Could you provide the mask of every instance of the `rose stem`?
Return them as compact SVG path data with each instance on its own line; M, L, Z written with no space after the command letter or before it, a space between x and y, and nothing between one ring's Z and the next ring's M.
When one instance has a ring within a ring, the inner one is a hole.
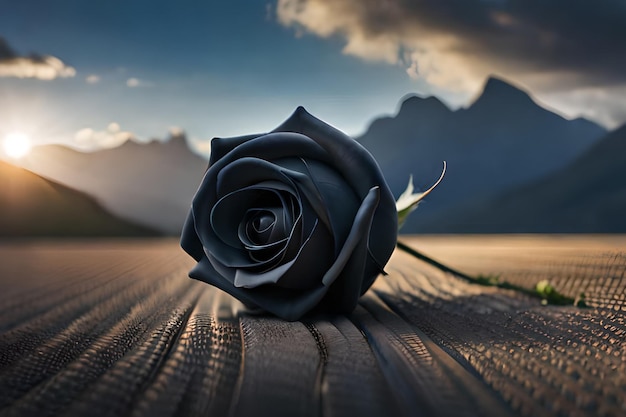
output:
M582 307L586 306L583 300L576 301L575 299L565 296L555 290L549 294L543 294L536 290L526 288L504 281L476 278L441 263L421 253L400 241L397 241L397 248L435 267L444 272L450 273L470 283L487 286L494 286L499 288L513 290L527 295L536 298L543 300L550 304L563 305L575 305Z

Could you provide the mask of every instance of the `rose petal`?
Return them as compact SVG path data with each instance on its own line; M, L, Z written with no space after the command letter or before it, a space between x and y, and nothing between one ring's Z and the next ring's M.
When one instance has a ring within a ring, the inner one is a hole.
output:
M265 134L265 133L261 134L257 134L245 135L236 137L224 138L213 138L211 141L211 148L209 165L213 165L220 159L235 148L240 145L250 140Z
M192 203L192 213L194 220L195 230L203 247L215 250L219 246L223 245L214 233L210 223L210 217L207 212L218 200L216 189L217 177L220 171L233 162L246 157L278 159L295 155L321 160L326 160L327 156L323 149L312 140L301 134L286 132L274 134L268 137L262 136L251 139L239 144L226 154L216 159L206 172ZM232 259L239 257L237 253L229 253L228 256ZM235 252L232 250L225 249L225 251Z
M180 242L182 248L186 252L191 256L197 261L200 261L204 256L204 252L202 244L195 229L195 222L193 214L191 210L186 219L182 230Z
M248 288L254 288L266 284L275 284L290 267L295 263L295 259L259 274L251 273L244 269L237 269L235 272L235 276L233 284L237 287Z
M328 231L332 233L332 228L326 203L323 199L319 191L311 179L311 178L304 174L293 170L284 170L284 174L293 181L301 197L304 197L303 203L305 202L309 204L301 204L305 209L310 207L314 212L310 217L306 211L303 214L305 222L306 221L311 218L315 218L319 219Z
M267 207L273 207L281 202L275 191L254 187L250 187L235 191L221 198L213 207L210 214L211 220L211 226L221 241L234 248L241 248L242 244L238 236L238 228L247 211L251 209L257 209L261 210Z
M293 189L293 187L286 187L284 184L273 181L264 181L251 188L265 189L266 190L275 192L277 198L280 203L278 207L270 207L259 209L257 210L270 210L274 213L276 220L278 226L284 225L283 229L286 233L298 216L301 216L302 211L302 206L299 200L297 190ZM253 208L248 211L252 212Z
M326 310L345 313L350 312L355 308L359 298L362 294L371 284L367 279L366 273L367 261L369 257L369 246L375 237L368 239L380 197L380 191L378 187L373 187L369 192L358 211L355 221L344 246L334 265L328 271L322 281L327 285L333 282L329 291L322 302ZM367 285L363 289L365 281Z
M374 217L370 233L377 238L370 240L370 255L376 259L369 260L366 269L366 273L377 275L381 265L385 265L394 249L397 238L397 212L395 208L395 200L376 161L365 148L349 136L309 114L303 107L298 107L294 113L273 132L297 132L307 136L316 142L328 153L328 165L336 168L343 175L356 191L360 198L364 198L372 186L380 186L380 201Z
M222 275L222 277L226 280L232 285L234 285L234 281L236 269L225 265L220 262L212 253L207 250L206 249L205 256L201 259L205 259L209 261L215 271Z
M329 157L326 151L314 140L301 133L293 131L275 131L256 136L248 136L237 138L215 139L211 142L217 146L223 141L228 142L232 139L236 141L237 145L227 153L211 161L209 169L216 167L220 170L235 161L245 158L255 158L270 161L286 158L300 157L322 161L329 161ZM242 138L248 138L245 142ZM215 149L219 153L220 149ZM213 156L213 147L211 153Z
M285 210L282 208L260 208L248 209L239 225L238 232L239 241L248 249L258 246L263 246L270 245L288 235L292 222L288 222L287 216L283 214Z
M248 212L239 226L238 236L252 260L263 264L265 269L276 265L281 262L284 257L285 251L294 231L301 231L300 222L292 223L288 227L286 223L288 219L281 214L286 210L271 209L269 210L261 210L255 209ZM276 212L273 217L276 219L272 225L268 227L253 240L250 234L251 222L250 217L256 212ZM260 239L264 239L265 243L261 243Z
M266 186L251 186L231 193L221 199L213 208L210 215L213 232L211 236L214 240L213 244L205 246L224 265L235 267L251 267L258 266L260 270L266 268L266 263L256 265L254 261L249 255L249 250L239 238L239 224L245 216L244 210L257 209L262 210L264 204L273 206L277 204L283 204L284 219L291 218L295 213L293 207L287 203L277 190L264 188ZM298 246L302 243L302 237L310 232L314 219L306 205L299 204L297 211L301 212L282 238L289 237L284 247L291 246L290 242L295 239ZM302 219L305 215L313 219L310 226L304 226ZM293 250L288 252L288 257L296 256ZM275 198L275 202L271 201Z
M315 218L319 218L328 230L332 229L326 204L317 188L309 176L308 169L300 158L284 158L271 162L256 158L244 157L227 166L217 176L217 186L218 196L255 185L273 184L267 188L285 189L293 193L297 193L299 197L305 197L308 204L315 214L310 216L304 212L304 227L306 232L310 231ZM268 134L265 139L272 138ZM254 173L254 175L248 175L244 173ZM295 169L285 168L286 165ZM303 209L306 211L306 204Z
M262 262L257 261L250 257L248 249L245 249L245 256L242 260L236 256L230 257L231 255L224 245L218 246L212 250L208 248L203 248L203 255L207 256L219 271L223 271L229 268L232 269L241 268L250 269L260 273L286 260L292 259L297 253L302 241L302 220L300 215L296 220L289 236L285 242L281 242L282 250L278 251L274 257Z
M319 285L320 279L332 261L333 257L332 249L330 244L331 238L325 228L319 226L319 221L315 226L311 234L300 248L296 256L291 260L277 267L261 273L257 273L241 268L236 270L234 285L238 287L252 288L267 284L275 284L283 288L300 289L310 289Z
M296 191L290 181L286 181L285 175L283 173L284 168L271 162L259 158L251 157L243 157L227 165L217 174L216 181L216 190L218 196L222 196L240 189L264 183L272 184L278 189L295 194Z
M328 165L338 170L348 181L352 185L359 196L365 197L373 185L386 184L383 174L375 160L367 150L355 140L340 131L309 114L303 107L298 107L294 113L282 124L272 132L297 132L311 139L325 150L330 163ZM296 151L293 155L300 155ZM389 197L393 200L393 196Z
M285 320L293 321L298 319L317 305L329 289L322 285L308 291L302 291L272 286L265 286L249 289L236 287L219 273L215 269L207 258L202 258L190 272L190 277L210 284L228 293L250 306L256 306Z
M339 251L349 232L353 222L355 214L360 206L361 202L357 197L350 185L343 179L339 173L326 165L314 160L305 161L305 159L298 162L306 170L307 178L309 178L319 195L319 199L323 202L325 210L328 214L329 229L332 231L337 251ZM293 167L293 161L286 162L289 167ZM283 161L276 161L277 164L284 165Z
M357 213L353 224L347 239L339 255L330 269L326 273L322 279L322 283L327 286L331 285L343 270L353 254L355 248L361 243L367 248L368 242L369 230L371 226L375 211L378 205L380 197L380 191L379 187L373 187L368 193L361 205Z
M263 187L253 186L232 192L221 198L213 207L210 214L211 220L211 226L219 238L225 243L235 248L239 248L243 245L239 239L238 231L240 223L244 218L246 213L251 210L261 210L276 209L282 211L290 208L283 205L284 201L277 190L271 189ZM285 234L279 238L282 238L286 236L292 225L289 225ZM280 217L281 224L285 219L281 212Z

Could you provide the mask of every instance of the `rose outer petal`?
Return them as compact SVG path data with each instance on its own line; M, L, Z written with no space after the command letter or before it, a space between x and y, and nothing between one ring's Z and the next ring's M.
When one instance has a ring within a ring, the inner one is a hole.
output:
M308 291L301 291L272 286L263 286L252 289L240 288L234 286L217 272L207 258L202 258L189 273L190 277L210 284L228 293L249 306L258 307L285 320L292 321L297 320L318 304L329 289L322 285Z
M394 250L397 239L397 214L394 198L375 159L365 148L352 138L340 131L309 114L301 105L286 121L274 130L274 132L297 132L309 137L321 146L327 153L329 160L328 164L340 171L356 191L360 198L364 198L372 186L380 186L380 202L373 220L370 234L369 245L370 256L367 262L365 273L365 279L371 284L375 278L381 272L381 266L385 265Z
M365 236L369 235L369 230L371 226L374 214L379 202L380 196L380 187L373 187L368 193L356 214L354 222L347 239L339 255L330 269L326 273L322 279L322 283L327 286L331 285L342 271L352 256L355 249L359 243L366 242Z
M189 254L194 260L199 261L204 258L204 249L196 231L195 220L191 210L186 219L182 229L180 243L183 250Z
M314 160L311 160L302 162L306 167L310 180L321 196L320 198L324 204L324 208L328 213L330 228L333 234L336 245L336 251L335 256L337 256L349 232L354 221L355 214L362 202L362 199L358 198L350 186L340 174L326 165Z
M252 139L264 135L265 133L257 134L244 135L236 137L222 138L213 138L211 141L211 150L210 155L209 166L213 165L220 159L235 148L240 145L247 142Z

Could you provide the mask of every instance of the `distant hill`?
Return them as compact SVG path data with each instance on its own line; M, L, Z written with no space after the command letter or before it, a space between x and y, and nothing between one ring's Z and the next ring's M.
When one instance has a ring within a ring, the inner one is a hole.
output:
M45 177L53 179L97 198L108 210L119 216L172 235L178 234L187 215L192 199L206 169L208 162L191 151L187 145L185 137L180 135L163 142L156 140L146 144L129 141L117 148L88 153L79 152L60 145L47 145L34 148L29 155L20 162L21 165Z
M447 213L443 213L429 225L423 225L424 232L499 233L506 232L545 233L626 233L626 124L620 128L608 134L589 150L566 167L546 177L521 187L510 190L496 197L466 205L461 205Z
M93 198L54 182L45 179L31 172L4 162L0 161L0 237L57 236L146 236L157 235L153 230L132 224L113 216L103 209Z
M378 119L372 122L367 132L358 139L377 159L396 197L405 187L411 172L418 187L427 187L439 176L443 160L448 161L448 172L436 191L432 193L409 219L403 230L404 233L431 230L429 225L449 209L499 194L506 190L553 173L562 168L586 151L607 132L603 128L585 119L568 120L540 106L524 91L496 78L489 78L478 98L467 108L452 111L436 98L409 97L403 102L397 115Z

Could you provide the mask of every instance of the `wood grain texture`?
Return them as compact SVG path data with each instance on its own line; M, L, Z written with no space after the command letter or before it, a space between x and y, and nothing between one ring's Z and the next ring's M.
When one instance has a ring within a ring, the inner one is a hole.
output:
M584 290L591 308L541 306L540 301L507 290L471 285L397 250L386 269L389 275L380 278L349 316L315 315L291 324L270 316L252 314L229 296L209 286L186 278L193 263L173 240L85 241L21 241L0 243L0 416L195 416L199 415L236 416L626 416L626 238L619 236L550 236L450 237L404 237L409 245L466 273L498 275L511 282L530 287L542 279L548 279L571 297Z

